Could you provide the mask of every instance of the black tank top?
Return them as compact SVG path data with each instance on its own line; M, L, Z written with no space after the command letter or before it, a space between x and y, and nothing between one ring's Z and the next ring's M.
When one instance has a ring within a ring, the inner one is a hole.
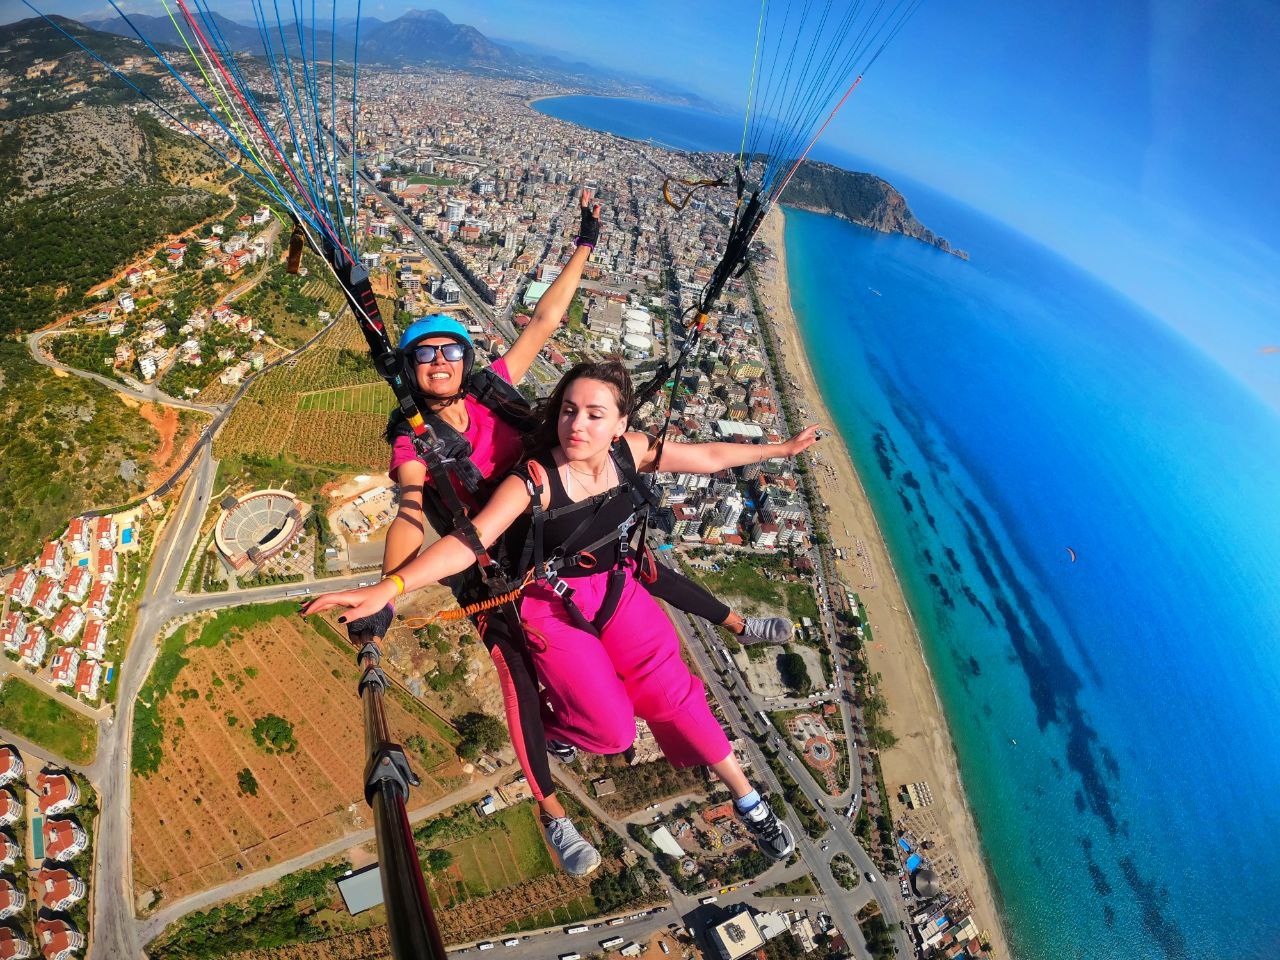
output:
M565 490L554 458L549 454L536 458L546 472L549 497L546 520L543 525L543 558L548 559L555 557L573 558L578 552L612 533L634 514L634 502L623 475L616 462L616 455L611 453L614 468L620 479L619 485L585 500L574 502ZM561 578L581 577L609 570L618 563L618 539L614 536L609 542L590 551L594 563L587 557L579 556L576 562L567 565L558 573ZM530 515L524 514L508 529L508 556L519 557L532 525Z

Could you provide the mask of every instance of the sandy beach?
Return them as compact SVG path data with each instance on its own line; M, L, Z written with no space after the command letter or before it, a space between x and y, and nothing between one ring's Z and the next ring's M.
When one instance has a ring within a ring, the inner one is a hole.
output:
M838 564L840 576L863 599L875 639L868 652L871 671L881 674L880 689L889 705L889 723L898 744L881 756L887 789L893 794L905 784L927 781L934 803L926 809L941 830L966 882L977 924L999 958L1011 957L995 903L992 884L960 779L955 753L916 629L870 505L847 448L837 432L816 446L820 460L815 473L821 496L830 507L828 520L835 547L845 549L847 560ZM831 428L833 424L804 353L788 290L782 209L774 208L759 233L777 257L776 269L758 271L762 299L783 342L783 359L787 375L799 385L800 403L807 409L807 420ZM895 796L887 798L897 824L905 809Z

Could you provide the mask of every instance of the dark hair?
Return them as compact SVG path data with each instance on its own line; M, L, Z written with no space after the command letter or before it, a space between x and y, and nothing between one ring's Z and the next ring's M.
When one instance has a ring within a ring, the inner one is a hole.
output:
M621 414L625 417L630 415L634 402L634 391L631 379L625 367L620 360L611 358L600 362L580 362L566 372L549 397L544 400L538 410L540 422L532 438L531 452L537 454L544 453L559 445L557 424L564 397L570 385L580 379L592 379L606 384L612 388Z

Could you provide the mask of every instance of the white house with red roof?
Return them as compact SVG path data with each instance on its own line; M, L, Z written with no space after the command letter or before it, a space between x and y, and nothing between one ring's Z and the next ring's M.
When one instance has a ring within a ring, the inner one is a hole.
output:
M81 641L81 649L85 657L95 660L101 660L105 653L105 648L107 640L107 629L105 624L102 620L94 618L87 621Z
M0 785L12 782L22 777L25 771L25 767L21 756L16 747L7 745L0 745Z
M60 581L66 573L66 559L61 540L54 540L45 543L37 568L43 575Z
M79 802L80 794L77 784L73 778L66 773L58 770L45 770L37 774L38 806L41 813L47 816L61 813L73 807Z
M6 919L20 912L25 908L27 899L24 891L18 887L7 877L0 877L0 919Z
M20 660L34 667L41 667L48 647L45 628L40 624L34 623L27 626L25 637L19 648Z
M89 700L97 699L102 675L102 664L96 660L84 658L77 669L74 687L75 693Z
M59 611L53 622L52 633L61 640L70 643L79 633L86 619L85 613L80 607L69 604Z
M45 818L43 829L46 858L55 861L70 861L87 849L88 841L87 834L79 824L68 818Z
M52 911L64 911L86 896L86 886L83 880L70 870L61 867L54 869L43 867L36 873L34 887L44 907Z
M107 617L110 611L111 597L111 587L109 583L100 582L93 587L90 593L89 599L85 607L86 612L91 616L101 618Z
M51 617L55 614L61 605L62 595L61 585L58 581L46 578L42 578L36 590L32 605L43 617Z
M167 250L167 258L169 266L176 269L182 266L184 261L186 249L186 244L174 243L169 246Z
M50 663L51 678L56 685L70 687L74 684L81 658L80 652L76 647L65 646L57 649L54 654Z
M36 924L37 935L44 960L71 960L85 944L85 938L73 925L62 919L56 917L45 919L37 919Z
M115 553L111 549L101 548L97 552L96 560L97 574L100 583L114 583L118 576L118 565Z
M87 566L76 565L71 571L64 582L64 588L67 599L74 603L81 603L87 594L93 582L92 574Z
M14 610L9 613L0 625L0 644L6 651L17 652L25 634L26 624L24 616L20 611Z
M7 867L12 865L17 859L21 852L13 835L7 830L0 830L0 867Z
M125 271L124 278L127 283L131 286L135 286L142 281L142 273L140 269L136 267L130 267Z
M95 523L95 539L98 547L105 549L114 549L117 544L118 534L118 527L113 517L107 516L97 517Z
M33 956L33 948L22 932L11 926L0 926L0 960L24 960Z
M91 533L91 526L90 519L86 517L76 517L71 521L67 536L68 549L74 554L87 553L90 547Z
M8 596L11 602L24 606L28 606L32 604L37 587L39 578L33 570L24 567L18 570L8 590Z
M0 827L6 827L18 821L23 816L23 808L22 804L9 787L0 788Z

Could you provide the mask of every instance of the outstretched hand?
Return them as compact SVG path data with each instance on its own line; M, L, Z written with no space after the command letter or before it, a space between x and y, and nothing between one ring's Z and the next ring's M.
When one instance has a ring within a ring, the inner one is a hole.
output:
M369 586L353 590L323 594L310 601L300 612L305 616L335 608L346 608L346 612L338 618L340 623L346 623L370 616L381 610L397 596L394 582L385 580Z
M592 203L592 190L584 189L581 194L580 201L581 218L579 231L575 243L579 246L588 246L593 249L599 240L601 225L600 214L602 206L598 203Z
M803 429L784 444L784 454L788 457L795 457L812 445L819 439L820 425L814 424Z

